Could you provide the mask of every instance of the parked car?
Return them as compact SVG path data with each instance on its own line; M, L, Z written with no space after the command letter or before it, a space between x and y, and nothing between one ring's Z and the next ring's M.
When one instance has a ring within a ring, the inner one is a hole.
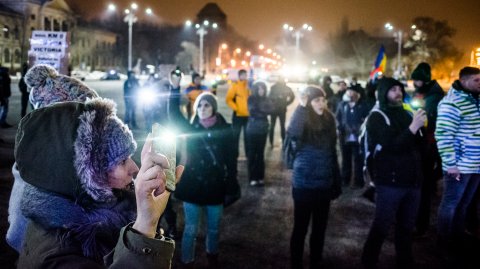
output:
M109 70L101 79L102 80L120 80L120 76L118 72L117 71L112 69L113 70Z

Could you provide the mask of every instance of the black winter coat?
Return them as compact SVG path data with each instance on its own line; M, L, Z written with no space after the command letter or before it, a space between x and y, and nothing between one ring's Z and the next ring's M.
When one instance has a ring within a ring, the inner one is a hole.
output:
M177 185L175 195L177 199L187 202L202 205L216 205L224 203L225 196L229 194L230 188L229 187L236 184L236 176L235 157L231 148L233 138L232 133L231 125L227 123L223 116L217 113L217 123L209 129L205 129L199 122L197 116L192 124L191 132L187 138L187 160L181 181Z
M257 95L251 95L248 99L248 108L250 116L249 116L246 129L246 132L250 134L264 134L268 133L269 128L268 115L272 113L274 109L272 101L267 97L261 97Z
M412 116L402 107L389 107L386 98L386 92L396 83L393 79L386 78L386 80L391 80L391 83L385 83L378 87L378 94L380 109L386 114L390 121L390 125L388 125L384 117L379 113L373 113L368 117L366 125L368 135L367 140L369 148L373 149L373 179L376 185L385 185L401 187L420 187L423 179L422 166L422 155L424 151L425 138L419 133L424 132L423 128L415 135L409 130L409 126L412 120Z

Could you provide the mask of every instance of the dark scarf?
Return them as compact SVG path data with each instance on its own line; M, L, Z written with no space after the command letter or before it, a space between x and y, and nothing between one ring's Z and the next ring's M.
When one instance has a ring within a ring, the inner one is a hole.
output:
M21 208L24 216L43 227L46 231L55 231L60 242L67 245L80 245L84 256L98 261L102 261L104 256L111 252L116 245L121 228L134 220L136 216L136 205L134 192L116 190L114 193L118 199L116 203L112 204L105 203L101 204L82 201L83 205L49 192L45 192L27 183L23 196Z

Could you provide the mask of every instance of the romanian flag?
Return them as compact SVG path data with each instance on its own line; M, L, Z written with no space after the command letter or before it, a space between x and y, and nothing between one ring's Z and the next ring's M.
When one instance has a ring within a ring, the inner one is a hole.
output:
M378 77L380 72L383 73L384 73L386 68L387 56L386 57L384 46L382 45L376 58L376 59L373 71L370 74L370 80L374 80Z

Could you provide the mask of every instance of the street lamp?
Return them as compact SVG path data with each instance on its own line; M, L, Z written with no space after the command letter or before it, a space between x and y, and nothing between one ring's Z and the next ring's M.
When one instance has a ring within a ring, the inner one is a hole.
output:
M204 37L208 32L206 29L209 27L213 27L211 28L215 29L219 28L217 23L213 23L211 24L208 20L204 20L201 24L196 22L195 27L197 29L196 34L200 35L199 36L199 49L200 53L199 58L199 73L203 75L204 61L203 57L204 51ZM187 26L191 26L193 24L189 20L185 22L186 27Z
M403 33L400 29L393 33L395 38L396 36L398 44L397 61L397 76L400 77L401 73L402 66L401 63L401 55L402 43ZM388 31L393 31L394 29L393 25L389 23L387 23L386 22L385 27ZM416 26L414 25L413 24L412 29L416 29Z
M133 25L138 19L135 15L135 11L139 8L138 4L134 3L130 4L130 9L125 9L124 11L125 15L124 20L128 25L128 70L131 71L132 69L132 29ZM111 13L112 12L116 10L116 6L114 4L110 4L108 5L108 9ZM152 9L150 8L146 8L144 12L148 15L152 15L153 13Z
M296 48L297 52L300 51L300 38L301 38L305 35L302 33L307 31L310 32L314 29L313 28L311 25L304 23L301 29L296 29L288 24L284 24L283 27L283 29L287 31L292 32L293 37L295 37L296 43Z

